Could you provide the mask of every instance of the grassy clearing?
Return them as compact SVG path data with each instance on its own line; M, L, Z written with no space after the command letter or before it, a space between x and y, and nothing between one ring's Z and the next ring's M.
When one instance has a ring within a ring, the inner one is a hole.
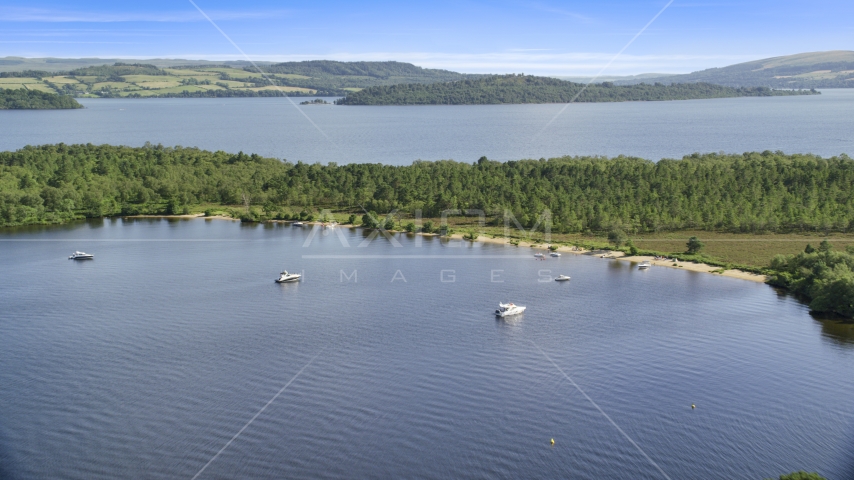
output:
M805 234L800 233L778 234L744 234L688 230L684 231L649 234L628 235L639 251L671 255L675 254L680 258L685 258L686 244L690 237L697 236L705 245L700 252L710 261L727 264L740 265L763 268L767 266L776 254L795 254L803 251L808 243L816 247L826 238L836 250L844 250L847 245L854 244L854 234L833 233L826 236L817 233ZM477 231L487 236L500 237L504 235L504 226L490 226L480 227L476 217L452 217L447 219L450 228L458 232ZM581 244L598 248L611 247L606 234L594 235L551 233L551 243ZM512 228L509 236L527 241L536 240L545 241L543 232L531 233ZM440 223L441 218L430 219L437 227ZM404 224L410 220L403 220Z
M247 88L244 90L258 91L271 90L275 91L290 92L302 92L311 94L317 92L311 89L299 87L283 86L266 86L264 87L257 87Z
M145 82L140 82L134 83L139 87L151 89L166 89L172 87L181 86L180 81L175 80L173 81L167 81Z
M48 93L58 93L55 89L45 84L41 83L42 84L27 84L23 85L30 90L40 91Z
M252 87L253 83L240 81L226 80L218 80L214 83L221 83L226 85L230 88L247 88Z
M53 77L48 77L44 79L48 82L59 84L76 84L80 82L76 79L65 76L55 76Z
M130 84L123 82L99 82L92 85L92 89L96 91L103 88L126 89L138 90L140 88Z
M167 76L157 75L127 75L122 77L126 82L130 83L153 82L159 82L166 81L171 78Z
M180 69L164 68L163 70L171 75L186 77L204 76L208 78L212 77L216 77L219 75L215 72L207 72L202 70L186 69Z
M35 78L0 78L0 86L8 84L13 84L17 85L35 83L42 83L41 81ZM5 86L1 88L9 88Z
M237 78L263 78L263 75L257 72L249 72L244 70L233 68L205 68L199 70L202 72L212 72L223 73L227 74L232 77Z

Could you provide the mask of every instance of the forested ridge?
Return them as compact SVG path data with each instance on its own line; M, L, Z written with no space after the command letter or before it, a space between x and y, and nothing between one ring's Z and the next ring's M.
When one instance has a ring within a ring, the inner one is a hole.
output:
M746 232L771 231L854 231L854 161L845 155L826 159L811 155L786 155L781 152L746 153L741 155L695 154L679 160L650 161L631 157L576 157L498 162L482 158L473 164L451 161L417 162L407 166L372 164L297 164L240 153L212 152L189 148L100 146L57 144L0 153L0 225L58 222L77 217L174 211L176 206L200 203L258 206L273 211L331 208L357 211L360 205L384 214L396 208L408 215L420 208L426 218L450 209L479 209L498 217L507 209L525 225L532 225L546 208L551 211L554 232L598 232L619 228L629 233L691 229Z
M619 86L609 82L586 85L552 78L510 74L486 76L478 78L431 84L403 84L384 86L374 86L349 94L335 103L342 105L389 105L492 104L554 103L580 102L652 101L762 96L818 94L815 90L794 91L790 90L774 90L764 87L748 87L736 88L706 83L642 84Z
M60 95L25 89L0 89L0 109L74 109L83 107L74 98L64 95Z

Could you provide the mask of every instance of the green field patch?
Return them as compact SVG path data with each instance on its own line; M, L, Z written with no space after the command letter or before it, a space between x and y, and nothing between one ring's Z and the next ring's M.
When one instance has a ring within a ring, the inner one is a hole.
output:
M168 88L164 88L155 90L148 90L148 92L151 92L155 95L159 94L172 93L181 93L184 91L192 92L203 91L207 91L200 86L188 85L184 86L177 86Z
M0 84L0 89L7 89L11 90L20 89L26 89L25 85L23 84L1 83Z
M139 82L135 82L136 85L143 88L154 89L161 89L179 86L180 82L176 80L172 81L161 81Z
M171 75L180 76L205 76L209 77L218 75L218 72L207 72L199 70L191 69L178 69L164 68L163 70Z
M92 90L100 90L103 88L108 88L121 89L129 87L136 89L139 88L135 86L124 82L99 82L92 85Z
M176 77L180 80L193 78L199 81L208 81L214 83L220 81L218 75L197 75L193 76L186 76ZM177 78L175 77L166 77L169 78Z
M255 84L248 82L237 81L229 80L217 80L216 84L217 83L227 84L229 88L250 88Z
M26 88L30 90L46 92L47 93L57 93L57 91L51 87L45 84L25 84Z
M362 90L362 88L351 87L347 87L342 89L348 91L353 92L357 92Z
M249 72L241 69L229 68L207 68L199 71L225 73L232 77L239 78L259 77L263 77L263 75L259 73L255 72Z
M58 84L76 84L80 82L77 79L64 76L55 76L53 77L48 77L43 80L47 80L46 81Z
M95 76L75 76L75 78L82 82L90 83L95 82L97 81L99 77Z
M163 82L171 78L167 76L151 75L127 75L122 77L129 83L152 82Z
M42 83L41 81L35 78L0 78L0 85L7 84L15 84L19 85L21 84L38 83Z
M210 91L215 90L226 90L222 87L217 85L198 85L199 88Z
M284 86L266 86L262 87L258 87L248 88L244 89L258 92L259 91L269 90L287 92L294 92L315 93L315 90L300 87Z

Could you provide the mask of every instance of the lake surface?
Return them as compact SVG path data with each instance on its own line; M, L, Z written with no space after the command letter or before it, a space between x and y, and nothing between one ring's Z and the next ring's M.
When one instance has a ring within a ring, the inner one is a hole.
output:
M572 104L549 126L545 127L565 105L409 106L306 106L295 108L287 98L167 99L81 99L83 110L25 111L0 111L0 150L14 150L27 145L66 142L141 146L147 141L154 144L192 146L208 150L241 151L294 161L352 163L376 162L403 165L415 160L451 159L472 162L483 156L502 161L570 155L630 155L655 160L680 157L695 152L741 153L747 151L781 150L787 153L813 153L827 157L843 153L854 154L854 89L835 89L816 96L718 99L658 102L586 103Z
M208 465L197 478L764 478L799 469L816 470L832 479L852 478L854 434L854 333L849 326L814 320L805 305L762 284L659 267L642 272L629 263L568 254L535 262L529 249L448 242L433 238L396 236L399 247L382 237L371 240L363 230L318 231L281 225L247 225L221 220L114 219L63 226L0 230L0 478L191 478ZM519 318L497 321L492 312L500 300L529 306ZM273 282L282 266L305 275L303 283L280 285ZM79 249L96 255L93 261L72 262L66 256ZM573 276L567 284L547 280L560 273Z

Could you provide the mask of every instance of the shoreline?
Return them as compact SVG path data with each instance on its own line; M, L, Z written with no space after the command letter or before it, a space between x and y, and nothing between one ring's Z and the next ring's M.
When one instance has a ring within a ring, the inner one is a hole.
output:
M571 247L565 246L559 246L555 251L562 253L568 253L577 255L598 256L605 259L625 261L636 263L647 261L654 266L678 269L700 273L708 273L725 277L750 281L765 284L766 276L735 269L731 269L720 272L721 268L706 264L682 261L656 259L651 256L630 256L621 251L599 250L575 250ZM122 218L162 218L193 219L198 218L206 220L212 219L227 220L240 223L240 219L220 215L206 216L202 214L188 214L186 215L142 215L126 216ZM509 240L504 238L494 238L482 235L472 242L506 245L511 245ZM535 250L550 251L547 245L537 244L520 240L516 248L531 248ZM456 233L446 237L453 240L470 241L463 238L463 234ZM357 225L340 223L336 225L343 228L365 228ZM293 223L293 220L269 220L266 222L279 223ZM418 232L412 235L436 236L439 234ZM312 221L305 221L304 225L313 225L322 224L322 222ZM403 231L391 231L394 233L409 234Z
M605 259L625 261L637 263L648 261L651 265L701 273L708 273L726 277L761 283L765 283L766 276L735 269L730 269L719 273L720 267L699 263L675 261L671 259L665 260L657 260L651 256L630 256L618 251L600 250L575 250L567 246L559 246L555 251L562 253L569 253L577 255L598 256ZM482 237L477 237L476 242L511 245L508 240L501 238ZM518 248L527 247L535 250L550 251L547 245L519 241ZM453 234L448 238L463 240L463 234Z

